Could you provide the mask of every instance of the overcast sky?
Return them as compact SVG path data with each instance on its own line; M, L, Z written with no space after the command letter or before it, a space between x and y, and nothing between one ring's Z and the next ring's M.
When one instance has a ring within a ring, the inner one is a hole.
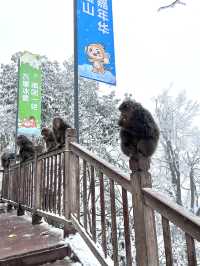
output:
M118 96L122 97L125 92L132 93L137 100L148 105L152 97L156 96L163 89L171 86L171 93L182 90L186 90L189 97L200 100L200 18L200 0L185 0L186 6L178 5L174 8L167 9L160 12L156 10L163 4L172 2L168 0L113 0L113 8L114 30L116 62L117 82L116 91ZM4 63L9 62L12 54L18 51L22 51L26 50L43 55L47 55L50 59L62 62L71 56L73 52L73 33L72 0L0 0L0 63ZM103 90L110 90L108 86L101 86Z

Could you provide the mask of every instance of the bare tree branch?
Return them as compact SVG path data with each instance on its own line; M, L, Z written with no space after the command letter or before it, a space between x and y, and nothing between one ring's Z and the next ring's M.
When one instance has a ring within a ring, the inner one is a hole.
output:
M174 8L177 4L184 5L185 5L187 4L179 0L176 0L171 3L171 4L163 6L158 9L158 12L164 9L170 8Z

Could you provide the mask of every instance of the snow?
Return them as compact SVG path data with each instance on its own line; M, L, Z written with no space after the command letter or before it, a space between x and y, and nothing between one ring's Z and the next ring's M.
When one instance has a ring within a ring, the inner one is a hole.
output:
M71 235L67 238L65 239L65 243L68 244L81 261L81 263L85 266L98 266L102 265L100 264L84 241L78 233L74 234L76 235ZM109 265L113 265L113 261L111 259L107 258L106 260L108 264ZM97 247L98 249L100 248L98 247Z

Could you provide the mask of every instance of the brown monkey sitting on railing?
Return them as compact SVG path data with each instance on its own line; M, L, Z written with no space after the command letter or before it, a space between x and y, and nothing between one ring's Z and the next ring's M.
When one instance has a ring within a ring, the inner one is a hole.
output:
M56 148L56 144L57 145L55 137L52 131L53 130L48 129L50 128L44 127L46 128L42 128L41 135L42 135L46 145L46 150L49 151L50 151Z
M139 160L140 156L148 158L152 156L156 149L158 143L159 137L159 129L150 112L146 109L139 103L134 101L128 100L122 103L119 107L121 114L118 123L121 128L120 131L121 145L121 149L124 154L130 157L135 160Z
M57 146L57 148L59 148L63 146L64 146L65 142L65 133L67 128L71 128L71 126L65 122L64 121L63 119L59 117L55 117L53 120L53 132L56 140Z
M23 162L34 157L35 151L34 145L33 144L27 137L23 135L19 135L16 142L20 149L19 152L19 157L21 162Z

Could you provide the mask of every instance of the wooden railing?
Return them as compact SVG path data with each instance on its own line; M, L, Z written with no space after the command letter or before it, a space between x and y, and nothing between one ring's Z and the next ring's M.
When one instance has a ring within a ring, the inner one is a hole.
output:
M169 221L177 226L185 233L188 261L189 266L197 265L196 260L194 239L200 242L200 219L194 216L182 207L174 203L167 197L151 189L151 176L149 172L149 161L144 159L137 162L130 160L130 176L125 174L112 165L98 157L75 142L75 133L74 129L68 129L66 137L66 144L65 148L37 156L32 160L22 164L13 164L4 174L3 180L2 199L10 204L15 205L20 209L31 211L35 222L35 217L46 217L64 225L65 236L76 229L81 235L99 261L101 265L122 265L155 266L159 265L158 250L154 210L161 215L166 262L167 266L173 265L173 258L171 234Z

